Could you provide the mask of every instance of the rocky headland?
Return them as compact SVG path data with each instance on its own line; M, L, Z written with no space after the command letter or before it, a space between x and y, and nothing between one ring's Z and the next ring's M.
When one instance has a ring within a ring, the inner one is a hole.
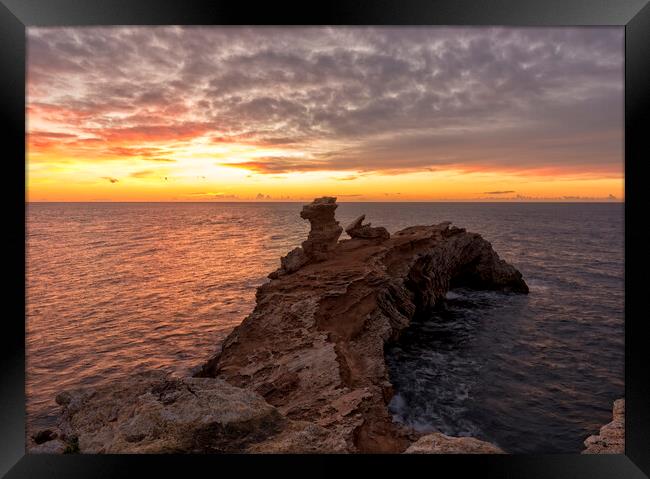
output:
M397 339L412 320L438 306L450 288L459 287L525 293L529 290L520 272L500 258L488 241L449 222L426 226L412 226L390 235L386 229L365 224L363 215L344 228L349 238L339 239L344 230L335 219L336 198L324 197L304 206L300 215L312 225L307 239L281 259L279 269L269 274L270 280L257 289L255 310L223 341L220 352L198 368L193 377L177 378L157 372L142 373L103 387L64 392L56 397L61 409L58 431L41 432L41 444L31 437L31 452L127 453L200 452L451 453L500 453L496 446L471 438L454 438L436 433L424 436L393 421L387 407L393 393L384 358L384 345Z
M257 392L289 419L314 423L345 441L347 452L403 452L417 436L393 422L386 406L393 394L384 359L384 344L396 339L416 315L426 313L440 302L450 287L460 286L527 293L528 289L519 272L501 259L482 236L443 223L438 225L409 227L390 236L385 229L362 225L363 217L356 220L347 229L351 238L337 241L342 230L334 220L335 198L321 198L304 207L301 216L310 219L313 235L289 255L307 258L298 269L285 267L289 260L283 259L281 268L270 275L274 279L258 288L255 309L223 342L222 351L198 374L205 377L219 377L234 385ZM311 241L316 235L324 241L316 247Z

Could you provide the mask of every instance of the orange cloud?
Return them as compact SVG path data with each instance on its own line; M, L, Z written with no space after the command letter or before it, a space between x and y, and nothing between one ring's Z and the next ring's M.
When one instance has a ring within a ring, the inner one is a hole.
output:
M271 28L267 29L150 27L28 28L27 138L28 194L85 197L98 188L121 198L181 198L196 190L196 186L252 199L260 188L278 197L307 195L308 186L365 199L383 198L386 191L402 191L406 199L478 198L477 194L503 195L516 190L524 197L591 197L623 196L623 29L614 28L346 28L343 36L337 28ZM123 178L118 188L110 186L115 178ZM153 181L168 174L173 181ZM155 163L170 170L152 170ZM204 55L195 55L198 44Z

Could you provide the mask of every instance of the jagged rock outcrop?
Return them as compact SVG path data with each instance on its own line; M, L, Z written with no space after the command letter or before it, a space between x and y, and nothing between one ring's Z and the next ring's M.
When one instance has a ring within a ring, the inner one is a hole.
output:
M385 405L393 395L384 360L384 345L398 336L414 317L436 306L451 286L460 286L527 293L528 289L520 273L501 259L480 235L443 224L405 228L381 243L357 238L342 241L327 249L327 259L317 263L308 262L290 275L282 275L263 285L257 290L255 310L225 339L221 352L198 374L221 378L234 385L256 391L289 419L314 423L344 439L348 452L403 452L419 435L394 423ZM327 201L328 211L333 212L332 202ZM339 232L328 235L330 242ZM335 221L328 215L328 225Z
M60 439L32 448L30 452L54 452L107 453L210 453L233 452L312 452L315 445L324 444L331 452L344 451L344 442L324 429L309 423L288 420L256 393L235 387L220 379L204 378L175 378L158 371L139 374L95 390L83 389L59 394L56 401L63 407L59 423Z
M345 228L346 233L352 238L373 239L385 240L390 238L389 232L383 227L372 227L370 223L363 225L362 223L365 218L365 213L356 219Z
M338 206L335 197L322 197L316 199L311 203L303 206L300 216L310 222L310 231L307 239L302 243L302 247L297 247L281 258L281 267L267 276L273 280L281 275L294 272L309 262L317 262L326 260L330 251L335 247L343 230L335 219L335 211Z
M285 256L281 258L281 267L279 271L281 271L284 273L290 273L296 271L306 264L309 260L303 249L301 247L297 247L292 250ZM270 274L269 277L273 277Z
M340 236L343 230L335 219L335 211L338 206L335 197L322 197L316 199L310 204L304 206L300 214L303 219L307 219L310 223L311 228L307 239L302 243L302 247L306 255L310 260L321 261L327 259L328 253L335 247Z
M407 448L405 454L506 454L503 450L493 444L470 437L453 437L438 433L433 433L422 437Z
M599 434L590 436L583 442L586 447L582 454L625 454L625 399L617 399L613 405L613 420L601 428Z

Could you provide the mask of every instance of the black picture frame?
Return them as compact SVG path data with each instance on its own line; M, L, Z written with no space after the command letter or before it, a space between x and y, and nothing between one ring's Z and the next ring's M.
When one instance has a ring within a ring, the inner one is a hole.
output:
M486 0L417 0L331 1L315 4L266 2L253 5L249 2L158 0L0 0L0 111L4 126L2 148L3 167L10 169L2 192L5 201L3 237L8 240L5 300L0 369L0 473L10 477L119 477L168 476L181 477L200 467L216 475L234 467L240 474L253 467L268 473L323 475L329 477L359 465L365 473L403 474L411 470L427 473L517 478L640 478L650 476L650 376L645 366L650 365L650 354L643 326L647 318L642 293L648 260L643 245L643 232L637 217L646 211L642 169L650 136L645 130L650 114L650 7L647 0ZM624 455L458 456L438 455L270 456L231 456L34 455L25 453L25 186L25 165L19 165L19 157L25 159L25 84L26 26L98 25L152 25L156 24L335 25L468 25L547 26L612 25L625 26L625 347L626 446Z

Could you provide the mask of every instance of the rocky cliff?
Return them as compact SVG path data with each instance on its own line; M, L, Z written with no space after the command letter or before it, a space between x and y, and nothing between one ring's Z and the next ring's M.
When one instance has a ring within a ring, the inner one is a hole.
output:
M319 254L315 258L306 248L306 258L297 269L282 267L270 276L274 279L258 288L255 309L224 341L221 353L205 366L199 376L220 377L231 384L257 392L289 419L311 422L344 439L349 452L403 452L414 438L412 431L405 430L393 422L385 406L393 394L384 360L384 345L397 337L416 315L425 313L439 303L451 286L459 286L526 293L528 289L520 273L513 267L500 259L489 243L479 235L443 223L438 225L409 227L390 236L367 225L361 227L362 217L349 226L352 238L333 244L332 239L341 232L331 216L308 215L313 230L332 232L325 235L328 246L308 245ZM302 212L335 204L333 198L322 198L305 207ZM360 230L366 231L361 236L354 234Z
M489 243L479 235L445 222L436 225L408 227L391 235L383 228L363 224L363 215L345 229L351 238L338 241L343 230L335 219L336 198L323 197L304 207L300 216L310 221L311 230L306 241L281 259L281 267L268 276L272 279L257 289L255 310L224 340L220 353L205 363L193 378L176 379L151 373L94 391L77 391L57 398L62 407L61 447L87 452L405 452L500 452L498 448L480 441L435 435L424 437L393 422L386 406L393 394L384 359L384 344L397 338L413 319L437 306L449 288L457 286L524 293L529 291L519 271L499 258Z

